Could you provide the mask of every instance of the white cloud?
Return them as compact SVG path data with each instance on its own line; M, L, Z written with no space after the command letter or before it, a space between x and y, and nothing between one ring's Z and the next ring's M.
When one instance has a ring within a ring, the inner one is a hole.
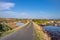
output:
M24 12L19 15L23 16L28 17L29 15L30 14Z
M0 2L0 10L9 10L13 7L16 5L14 3L4 2Z
M19 12L7 11L2 12L4 11L0 11L0 17L3 18L29 18L31 16L27 13L23 12L21 13Z

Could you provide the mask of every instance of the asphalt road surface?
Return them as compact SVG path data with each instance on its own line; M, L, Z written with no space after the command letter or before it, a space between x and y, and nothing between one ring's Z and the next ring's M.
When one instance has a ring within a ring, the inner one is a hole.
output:
M15 32L5 36L5 37L0 38L0 40L34 40L34 36L33 32L34 28L33 30L33 25L31 21L29 24Z

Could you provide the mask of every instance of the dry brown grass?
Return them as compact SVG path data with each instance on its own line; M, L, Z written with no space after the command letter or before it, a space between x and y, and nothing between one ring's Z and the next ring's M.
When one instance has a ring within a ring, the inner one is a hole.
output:
M34 29L36 40L50 40L50 37L46 34L48 33L43 32L43 31L42 27L39 26L33 22L34 26Z

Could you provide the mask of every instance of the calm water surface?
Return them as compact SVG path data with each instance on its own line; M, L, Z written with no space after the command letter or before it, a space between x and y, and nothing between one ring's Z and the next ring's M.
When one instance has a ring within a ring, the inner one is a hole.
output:
M48 32L51 37L51 40L60 40L60 27L56 26L45 26L44 29Z
M17 22L16 25L17 26L21 26L25 24L21 22Z
M46 31L54 33L58 35L60 35L60 27L52 26L46 26L44 27Z

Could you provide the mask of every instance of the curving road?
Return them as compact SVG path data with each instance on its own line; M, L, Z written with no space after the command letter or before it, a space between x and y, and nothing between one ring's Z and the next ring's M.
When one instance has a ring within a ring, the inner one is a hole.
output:
M8 35L4 37L0 38L0 40L34 40L34 36L33 31L34 30L33 27L33 25L31 21L29 24L15 32Z

